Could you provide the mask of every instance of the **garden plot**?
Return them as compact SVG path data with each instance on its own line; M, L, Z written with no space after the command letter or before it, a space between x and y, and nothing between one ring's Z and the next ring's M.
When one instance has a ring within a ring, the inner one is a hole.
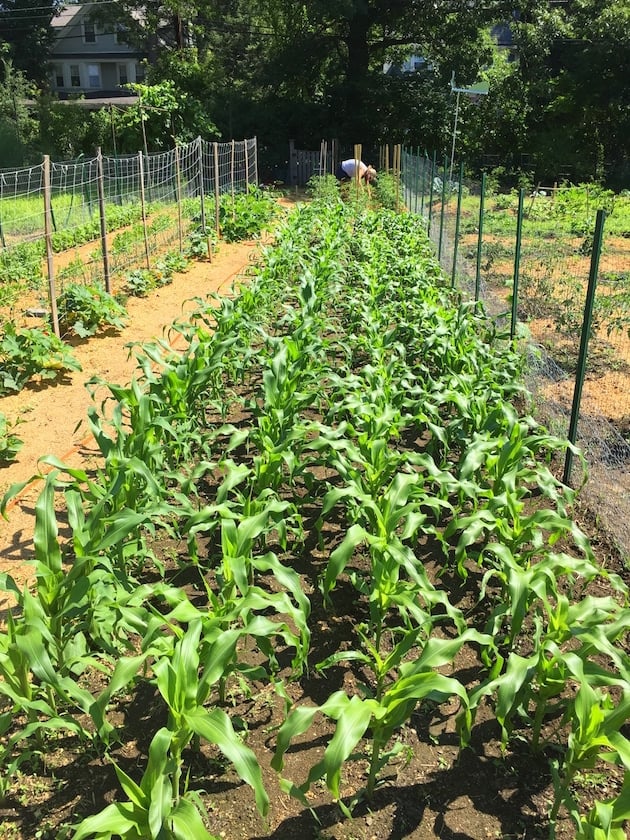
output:
M590 187L559 189L555 198L536 196L526 199L521 253L518 316L536 342L543 346L552 359L572 375L577 361L590 266L595 207L603 206L608 214L605 224L603 250L600 258L593 324L594 335L590 342L584 404L587 411L607 417L627 438L630 386L630 220L628 199ZM516 219L516 196L488 196L485 217L481 264L484 279L492 293L504 299L508 309L513 280ZM465 205L462 217L462 253L475 255L478 241L475 212ZM569 408L571 401L571 381L558 386L550 396Z
M572 515L574 494L554 477L554 465L564 446L526 415L527 395L519 384L522 363L478 305L462 303L444 282L419 221L387 212L359 212L336 201L315 204L294 214L240 296L204 306L178 329L185 342L180 353L161 343L145 346L140 379L128 386L109 385L113 413L90 410L89 421L103 463L90 472L48 459L53 470L37 503L34 593L4 582L21 604L3 637L5 821L18 838L43 828L50 836L285 837L366 837L518 834L595 837L596 828L623 839L628 785L627 587L613 569L604 569ZM63 498L71 537L60 541L55 506Z

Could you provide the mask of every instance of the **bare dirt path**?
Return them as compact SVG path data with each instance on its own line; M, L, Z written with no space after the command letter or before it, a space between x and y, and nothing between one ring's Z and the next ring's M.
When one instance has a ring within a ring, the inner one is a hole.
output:
M188 271L175 275L172 284L163 287L146 298L130 298L127 303L128 325L119 333L96 336L77 346L74 351L83 368L81 372L70 374L59 384L29 387L17 395L0 399L0 410L10 421L23 420L15 432L25 442L16 461L0 470L0 496L15 483L23 482L40 471L40 458L51 454L78 468L93 454L89 450L90 435L87 423L87 410L93 399L85 385L90 378L98 376L112 383L127 385L137 370L136 359L129 356L129 344L164 338L171 324L196 308L193 298L203 298L214 292L228 293L233 283L258 254L258 242L250 241L236 244L222 243L211 262L192 263ZM6 520L0 520L0 572L9 572L20 585L29 579L30 567L24 563L34 556L33 533L35 518L35 503L43 485L38 481L24 489L9 505ZM10 605L5 595L0 593L0 611ZM106 393L105 389L101 395L96 394L97 405Z

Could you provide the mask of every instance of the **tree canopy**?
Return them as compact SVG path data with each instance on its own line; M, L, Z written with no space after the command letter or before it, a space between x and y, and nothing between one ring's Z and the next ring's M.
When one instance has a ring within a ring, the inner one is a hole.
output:
M62 3L58 0L0 0L0 46L5 45L8 57L16 69L23 71L30 80L40 82L45 81L49 51L55 38L50 24Z
M338 138L346 147L359 141L369 150L384 142L400 142L440 153L450 149L454 107L449 81L453 73L461 86L484 77L490 82L490 94L477 101L462 97L457 149L479 167L492 160L515 172L525 161L543 175L567 173L571 178L611 178L621 183L628 176L630 145L630 4L625 0L312 0L119 0L115 3L91 3L93 15L126 26L128 39L137 44L153 44L147 81L149 86L171 84L178 102L172 130L184 139L199 131L217 137L257 136L264 148L282 157L291 138L301 147L317 148L321 137ZM51 38L49 25L59 0L0 0L0 40L13 67L41 85ZM385 62L395 68L412 54L423 59L414 73L384 73ZM500 50L489 32L497 23L506 37ZM169 134L155 131L155 143Z

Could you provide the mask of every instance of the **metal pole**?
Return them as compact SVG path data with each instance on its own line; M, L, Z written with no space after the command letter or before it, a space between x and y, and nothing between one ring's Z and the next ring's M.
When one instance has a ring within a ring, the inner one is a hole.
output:
M4 185L4 175L0 174L0 243L3 248L6 247L6 243L3 231L2 224L3 193Z
M522 231L524 212L525 189L519 190L515 252L513 281L512 300L510 337L512 341L515 337L518 314L518 302L519 280L521 251Z
M401 146L398 142L394 147L394 176L396 179L396 213L400 212L400 160Z
M458 117L460 98L460 91L457 91L454 124L452 145L450 167L450 171L449 180L452 180L452 175L454 159L455 151L456 136Z
M426 150L422 160L421 175L421 205L420 212L421 216L424 216L424 195L425 179L427 160Z
M438 250L438 263L441 259L443 234L446 197L446 175L447 159L445 155L443 166L443 172L441 196L441 201L440 224Z
M568 436L568 440L572 444L576 443L582 391L586 368L588 345L590 335L600 257L602 247L604 223L606 216L605 211L600 209L597 213L593 243L588 285L586 297L579 353ZM569 447L566 452L563 482L568 485L570 481L573 461L573 452Z
M417 214L418 210L418 194L420 191L420 146L417 146L416 154L413 160L413 181L414 185L413 198L413 212Z
M434 152L431 166L430 187L429 197L428 218L428 223L427 232L429 235L431 230L432 214L432 209L434 186L435 175L436 159L436 152Z
M481 264L483 232L485 192L486 186L486 175L485 171L482 175L480 201L479 218L477 252L476 266L475 287L475 301L478 301L480 296L480 286Z
M463 188L463 162L460 162L459 175L459 183L457 203L453 253L452 276L451 284L454 289L456 283L456 271L459 239L461 211L461 207Z

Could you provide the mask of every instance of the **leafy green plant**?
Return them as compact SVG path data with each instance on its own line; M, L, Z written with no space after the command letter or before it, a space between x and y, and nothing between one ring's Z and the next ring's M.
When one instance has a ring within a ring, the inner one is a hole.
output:
M222 238L229 242L247 239L259 234L271 221L278 213L278 205L273 195L251 184L247 192L231 197L227 194L221 197L220 206L220 228Z
M123 291L131 296L140 297L146 297L154 289L156 285L152 270L146 269L135 269L126 275L123 284Z
M373 186L374 193L377 200L382 207L390 209L395 209L397 204L397 200L400 200L398 193L399 188L397 186L396 179L393 175L382 172L378 174Z
M317 713L326 715L337 721L336 731L326 748L322 760L311 768L307 780L299 786L283 779L282 788L303 802L310 787L317 780L325 777L327 786L336 800L340 799L341 767L354 753L358 743L369 729L371 744L367 755L369 763L365 794L368 798L372 796L381 770L396 751L385 750L393 733L407 721L418 704L424 700L440 701L456 695L465 709L468 703L467 692L456 679L439 674L436 669L452 659L454 655L466 642L483 638L473 631L467 631L453 640L433 638L428 641L417 658L412 661L399 662L400 652L393 655L389 665L397 665L394 678L373 698L361 699L357 696L349 697L342 691L336 692L319 707L302 706L292 710L278 733L278 745L271 765L280 772L284 764L284 756L292 739L306 731Z
M114 297L97 286L77 284L67 285L57 301L60 328L66 332L70 332L81 338L87 337L95 334L104 327L113 327L119 331L125 326L126 318L125 308Z
M81 367L69 348L53 334L34 328L19 329L11 322L5 322L0 340L0 393L7 393L13 391L20 391L33 377L38 376L44 380L53 380L69 371L79 371Z
M141 686L151 689L160 719L137 773L116 767L122 798L74 827L79 837L209 837L202 793L194 788L200 744L222 753L252 790L262 814L267 806L259 759L245 744L225 703L284 701L284 719L272 732L281 787L307 805L309 788L321 780L338 800L346 765L365 762L365 788L339 804L349 814L357 799L372 796L390 759L401 749L400 731L419 707L447 702L457 708L460 744L471 745L479 707L493 711L506 748L516 735L555 761L553 821L570 819L585 838L605 830L616 840L627 810L627 785L581 814L574 780L603 760L623 771L628 748L620 722L627 714L627 590L615 576L599 569L593 549L570 515L575 494L553 476L553 460L565 445L518 412L511 400L528 397L519 383L523 362L478 302L463 302L438 267L421 219L341 199L335 192L287 215L244 287L228 297L200 301L189 322L173 325L183 349L174 352L165 339L135 350L138 374L129 385L93 383L107 395L88 415L100 459L88 472L44 457L51 472L36 508L35 585L23 593L5 576L4 581L19 606L0 638L0 692L9 711L0 722L5 775L26 766L24 756L44 748L55 726L90 747L108 750L117 734L109 710L112 700L133 706ZM313 628L339 622L335 637L345 639L313 665L324 676L343 665L345 690L295 704L288 682L308 676L314 649ZM283 768L288 752L322 715L332 731L324 751L299 779ZM319 583L325 614L311 624L309 592ZM455 670L463 653L479 661L470 679ZM63 498L68 539L60 541L56 507ZM84 676L99 674L99 690L87 691ZM584 590L593 583L611 594L594 597ZM338 610L344 590L353 610Z
M23 444L23 440L19 436L14 433L15 428L22 422L19 418L16 422L11 423L4 414L0 413L0 465L14 461Z
M174 734L165 727L157 731L151 743L147 765L141 780L138 784L114 762L114 768L121 787L127 797L126 801L112 803L99 813L86 818L74 826L73 840L84 840L88 838L134 840L138 838L160 837L164 840L217 840L216 836L209 833L204 825L203 818L205 811L198 792L188 790L173 796L172 788L178 764L171 754Z

